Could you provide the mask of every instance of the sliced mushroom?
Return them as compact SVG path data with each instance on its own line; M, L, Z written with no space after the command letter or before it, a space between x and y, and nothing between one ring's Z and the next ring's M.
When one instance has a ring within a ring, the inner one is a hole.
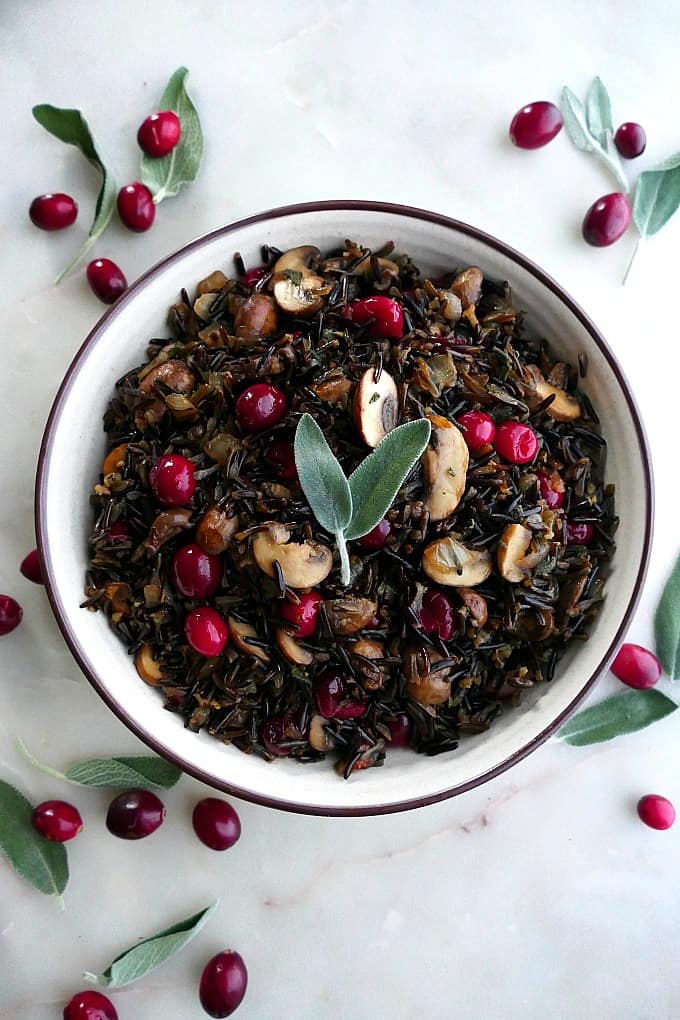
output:
M486 600L471 588L458 588L458 594L468 615L468 619L474 628L482 627L487 622L488 616L488 609Z
M197 285L196 290L198 295L203 295L207 293L218 291L228 284L228 279L222 271L216 270L203 279Z
M202 515L196 529L196 541L206 553L213 555L219 555L227 549L240 526L238 515L230 514L214 505Z
M106 476L113 473L121 473L124 467L128 443L124 443L117 446L108 453L103 462L102 467L102 475Z
M402 658L402 671L406 681L406 689L409 697L423 705L436 705L445 703L449 699L451 691L451 681L447 679L450 672L450 668L432 671L432 666L443 660L443 656L434 649L428 648L423 644L413 644L407 646L404 650Z
M344 635L355 633L369 625L377 614L378 608L377 602L364 598L352 596L329 600L324 603L329 622L335 634Z
M259 638L255 629L252 625L237 620L233 617L229 616L228 621L229 631L233 644L236 649L244 654L257 658L264 663L270 663L270 657L264 649L248 641L249 638Z
M139 675L144 682L151 686L157 686L164 679L166 675L158 662L154 659L152 649L149 644L143 644L139 649L135 658L135 666Z
M487 549L468 548L450 535L433 541L424 550L422 560L423 571L433 580L443 586L473 588L488 578L492 571L492 559Z
M353 399L353 417L363 439L369 447L375 448L385 436L396 427L398 419L398 391L393 377L384 369L376 383L375 371L372 367L364 372L356 386Z
M319 714L315 714L311 718L308 737L310 745L316 750L322 752L332 751L335 747L335 740L326 728L328 720Z
M525 370L530 379L530 383L525 388L527 399L533 404L539 403L554 394L554 399L546 409L546 413L555 420L565 422L580 419L582 412L579 402L564 390L549 383L536 365L528 365Z
M381 641L363 638L354 642L351 648L351 655L359 658L354 664L358 673L362 676L366 690L377 690L383 685L388 669L387 664L372 661L385 659L385 648Z
M463 309L463 305L458 294L451 290L440 290L436 293L440 303L439 311L441 315L450 322L455 322L459 320L462 314Z
M322 307L324 294L328 293L329 288L325 280L309 267L311 261L319 258L320 252L315 246L301 246L290 250L279 257L273 268L272 279L274 298L281 309L290 314L301 316L311 315Z
M256 339L260 337L271 337L276 333L278 326L278 311L273 298L265 294L255 293L246 299L237 311L234 321L234 331L236 336L241 339Z
M189 527L191 522L191 511L182 507L160 512L153 521L143 545L145 550L151 555L156 555L162 546L177 535L183 530Z
M272 521L267 527L254 535L252 542L252 550L255 561L261 570L269 577L276 577L275 561L279 563L285 583L293 588L311 588L321 583L328 575L332 569L333 557L329 549L313 541L289 542L290 534L288 527Z
M510 524L504 530L499 542L497 552L498 567L502 577L511 583L519 583L529 576L532 569L540 563L548 555L549 547L547 542L538 545L533 551L529 552L529 548L532 542L533 535L532 531L520 524Z
M309 665L313 662L313 654L306 649L293 637L281 628L277 628L275 635L276 643L284 656L291 664L304 666Z
M465 491L467 470L469 462L469 450L460 430L449 421L441 416L429 412L427 415L432 425L430 444L421 457L427 489L425 502L432 521L443 520L455 510Z
M161 382L170 389L178 393L187 393L192 391L196 383L196 377L186 363L178 359L171 359L159 365L150 372L146 374L139 384L140 391L147 395L154 395L156 382Z
M467 268L457 275L452 282L449 289L459 297L463 308L467 309L471 305L475 305L481 295L481 290L483 279L482 271L478 267L472 266Z
M212 318L219 318L220 313L216 310L213 314L213 306L220 294L210 291L202 293L194 302L193 307L194 313L204 322L210 322ZM220 307L223 302L220 301Z

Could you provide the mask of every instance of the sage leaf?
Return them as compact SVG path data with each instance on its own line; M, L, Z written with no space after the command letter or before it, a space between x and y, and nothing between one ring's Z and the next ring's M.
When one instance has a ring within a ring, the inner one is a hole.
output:
M429 420L422 419L401 425L387 434L371 454L362 461L350 477L349 481L353 510L351 519L345 531L346 540L357 539L368 533L378 524L392 504L401 486L429 442L431 427Z
M672 680L680 679L680 557L678 557L673 570L664 588L654 619L656 652L665 672Z
M592 85L588 95L588 111L575 94L566 85L563 89L561 101L561 110L566 131L572 142L579 150L592 153L604 163L613 174L625 194L629 189L628 182L622 169L618 153L613 142L613 136L611 128L611 111L608 96L600 79L596 78Z
M86 972L85 976L108 988L118 988L128 985L149 973L185 947L199 932L217 907L217 901L210 906L199 912L152 936L141 941L115 958L102 974L95 975Z
M67 855L63 844L49 841L40 835L32 825L33 806L21 793L8 783L0 780L0 848L18 874L43 893L58 896L65 890L69 878Z
M349 485L342 468L332 452L320 428L310 414L304 413L298 423L294 440L294 455L300 483L312 511L321 526L333 534L344 531L352 516L352 498Z
M599 143L603 148L608 149L608 138L613 135L613 127L610 98L602 81L598 76L592 82L586 98L586 119L589 132Z
M199 118L195 107L185 90L185 81L188 71L186 67L179 67L172 75L158 105L158 110L171 110L177 114L181 125L181 135L179 143L165 156L161 158L143 157L141 165L141 181L151 192L157 205L166 198L175 196L183 186L193 181L198 173L203 153L203 137Z
M675 711L679 707L676 703L659 691L652 689L647 690L637 690L611 697L577 714L557 734L568 743L574 746L582 746L610 740L617 736L638 731Z
M57 284L71 271L93 245L109 223L116 203L117 189L115 179L107 167L100 149L95 142L86 120L78 110L55 107L49 104L41 104L33 107L33 115L37 122L50 133L67 144L74 145L101 175L102 181L96 204L94 219L89 232L88 238L75 257L57 279Z
M89 759L73 764L63 773L41 762L30 752L22 740L17 738L16 743L19 750L29 763L42 772L55 778L78 785L101 788L124 788L131 787L148 790L159 788L169 789L175 785L181 777L182 771L162 758L155 756L118 757L109 759Z
M648 237L657 233L675 213L680 205L680 153L676 153L650 170L644 171L639 175L633 203L633 218L641 237Z
M594 149L593 140L589 131L586 111L582 103L570 89L565 86L562 93L561 110L565 128L574 145L582 151L588 152Z

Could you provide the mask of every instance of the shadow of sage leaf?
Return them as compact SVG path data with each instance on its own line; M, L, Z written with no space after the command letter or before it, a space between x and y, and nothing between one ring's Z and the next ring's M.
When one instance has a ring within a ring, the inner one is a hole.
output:
M680 679L680 557L678 557L673 570L665 586L655 614L654 624L656 653L662 665L664 672L673 680Z
M0 780L0 849L18 874L43 893L58 896L65 890L69 876L66 850L63 844L47 840L39 834L32 824L33 807L26 797L8 783Z
M620 735L635 732L674 712L679 707L676 703L658 690L637 690L612 696L599 703L580 712L576 715L560 729L557 736L574 746L583 746L610 740Z

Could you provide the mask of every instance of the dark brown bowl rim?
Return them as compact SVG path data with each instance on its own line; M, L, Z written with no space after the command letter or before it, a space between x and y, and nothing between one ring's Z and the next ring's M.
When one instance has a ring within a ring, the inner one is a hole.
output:
M35 521L38 547L48 598L64 639L83 673L105 703L131 731L155 752L195 778L219 790L247 801L290 812L323 816L357 816L393 813L421 807L459 795L496 777L528 755L558 730L590 691L612 658L629 625L640 598L649 560L653 525L653 492L651 459L647 438L638 408L625 375L601 333L582 309L556 281L529 259L492 235L461 221L420 208L391 203L356 200L327 200L274 208L240 220L199 237L160 261L140 277L100 319L90 332L68 368L54 401L46 425L39 454L35 495ZM557 296L582 324L606 359L624 394L636 433L643 464L646 507L642 558L631 597L616 633L600 663L567 708L534 738L499 764L468 781L436 794L393 803L358 807L328 807L279 800L224 782L189 763L159 744L154 735L127 714L101 685L64 613L60 597L52 581L50 547L44 524L44 509L46 498L46 468L64 403L80 364L96 341L103 326L118 315L122 308L142 290L152 275L210 241L252 224L299 214L344 210L387 213L441 225L480 241L517 263Z

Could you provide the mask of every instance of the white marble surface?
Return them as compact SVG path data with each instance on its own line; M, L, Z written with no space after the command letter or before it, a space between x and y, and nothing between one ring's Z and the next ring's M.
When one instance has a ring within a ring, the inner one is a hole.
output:
M197 844L189 826L190 807L206 790L188 778L166 796L168 821L151 840L127 844L109 837L102 824L107 794L71 790L30 770L13 748L16 734L58 767L91 754L137 753L143 749L89 689L60 638L43 593L18 575L18 561L32 546L32 477L42 428L62 373L100 311L80 272L56 290L51 283L82 235L93 204L93 177L76 153L45 135L31 120L30 105L43 101L83 108L123 181L136 175L134 133L174 68L185 63L205 127L206 153L200 180L179 198L162 205L152 232L136 237L114 224L94 252L117 260L131 279L192 236L256 210L314 198L358 197L402 201L461 217L503 238L549 269L597 320L633 381L654 450L658 509L651 572L630 637L648 644L654 605L678 545L672 373L680 369L674 311L680 219L648 245L624 290L619 284L634 238L599 252L581 242L578 228L585 207L613 186L603 170L571 147L565 135L533 155L512 149L505 137L510 116L528 100L555 97L565 81L581 93L596 72L610 85L617 119L640 119L648 129L649 149L635 170L680 149L677 115L679 10L668 1L484 4L334 2L160 3L7 0L0 9L2 144L0 151L0 276L2 287L0 590L18 597L26 613L20 629L0 643L0 773L35 799L71 795L82 809L86 830L69 848L72 875L63 913L0 862L0 1019L56 1020L67 997L82 986L81 971L101 969L121 948L220 897L220 912L181 957L115 997L120 1020L189 1020L202 1016L195 989L203 962L226 945L239 949L250 968L250 990L238 1015L255 1020L337 1018L511 1020L673 1020L680 1015L677 938L680 915L676 865L680 827L659 834L640 825L633 807L640 794L654 790L680 801L676 717L637 735L581 751L552 742L494 782L453 801L403 816L350 820L303 818L239 804L244 836L234 850L219 856ZM60 236L40 235L25 216L31 197L46 190L69 190L82 203L78 226ZM594 699L618 687L611 675L602 680Z

